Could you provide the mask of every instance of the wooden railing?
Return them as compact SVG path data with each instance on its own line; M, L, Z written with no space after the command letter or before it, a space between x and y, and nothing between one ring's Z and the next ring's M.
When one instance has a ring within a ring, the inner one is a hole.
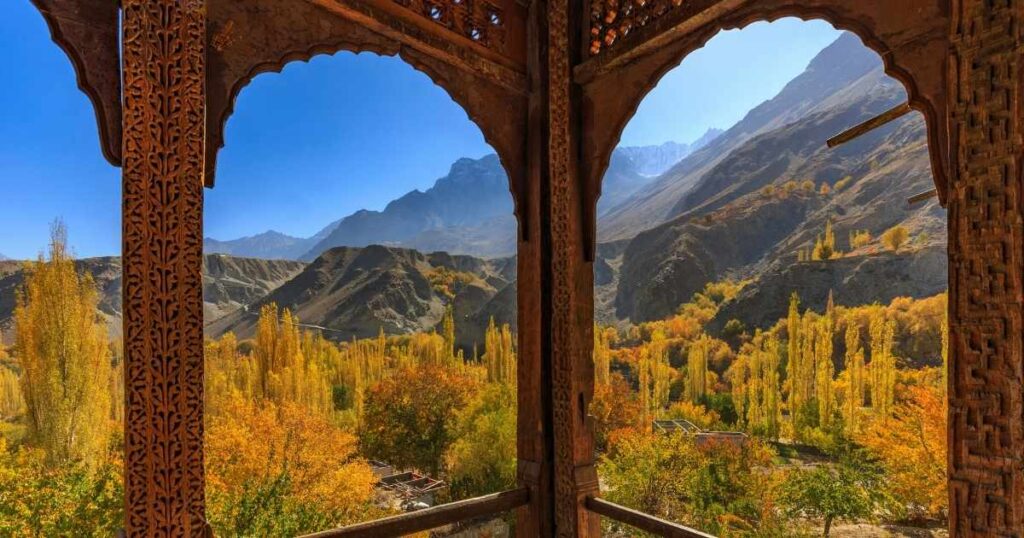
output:
M634 527L641 530L666 538L714 538L713 536L693 529L634 510L596 497L587 497L585 506L588 510L594 513Z
M337 529L307 535L302 538L392 538L427 530L478 517L494 515L526 505L529 501L529 489L521 488L455 502L368 522L356 524Z

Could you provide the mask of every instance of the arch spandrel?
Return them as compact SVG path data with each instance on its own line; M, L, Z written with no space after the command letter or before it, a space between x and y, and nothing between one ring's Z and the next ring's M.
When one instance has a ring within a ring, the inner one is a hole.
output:
M455 32L451 29L427 18L421 25L407 26L389 10L342 0L304 0L300 2L283 2L279 0L255 0L241 4L228 0L218 0L209 5L207 113L206 186L213 186L217 154L224 145L224 131L239 93L257 74L280 71L291 61L307 61L318 54L334 54L341 51L366 52L399 57L428 76L461 106L481 130L486 141L494 147L507 173L521 230L525 230L524 216L526 144L528 92L524 65L520 66L504 53L505 47L481 55L482 44L461 45L454 40L435 39L435 32ZM377 4L386 2L403 7L397 0L377 0ZM515 40L505 34L503 43ZM500 56L501 62L490 58Z
M911 106L925 116L933 174L941 203L945 203L949 177L949 146L946 88L950 19L949 9L943 0L909 0L897 3L885 0L806 0L698 0L690 1L659 0L646 5L662 14L655 17L653 11L644 26L635 25L624 37L620 34L610 45L604 40L601 47L592 46L574 70L574 78L582 86L583 116L581 173L586 191L585 230L595 230L596 203L600 193L602 177L623 130L642 100L656 85L662 76L721 31L742 28L754 22L790 17L825 20L838 28L858 35L866 45L881 56L886 73L905 85ZM590 36L602 36L607 25L595 25L592 16ZM595 0L592 14L612 5L601 0ZM585 244L594 245L595 237L585 237Z
M110 163L119 166L122 158L122 123L119 36L119 8L117 0L32 0L33 4L41 13L50 31L52 40L65 52L72 64L79 89L89 97L95 112L102 154Z

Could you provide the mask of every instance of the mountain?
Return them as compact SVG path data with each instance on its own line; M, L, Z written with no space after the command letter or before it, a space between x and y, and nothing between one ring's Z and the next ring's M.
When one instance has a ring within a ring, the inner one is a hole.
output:
M293 261L252 259L218 255L206 255L204 259L203 280L204 304L204 318L207 323L252 302L264 296L300 272L307 264ZM119 335L121 330L121 282L122 268L120 257L99 257L82 259L75 262L77 272L91 275L100 292L98 309L108 324L112 335ZM12 324L17 290L24 280L23 266L21 262L3 261L0 265L0 341L10 342Z
M459 245L458 237L471 236L477 240L472 243L474 255L483 256L498 256L514 253L516 242L512 200L506 175L496 155L491 154L480 159L463 158L453 164L448 175L437 180L431 188L425 191L413 191L389 203L383 211L362 210L342 219L330 234L310 248L301 258L308 260L314 259L326 250L339 246L361 247L376 244L381 244L426 250L438 244L450 245L453 253L465 253L469 250Z
M338 247L327 250L295 276L246 309L240 309L212 323L208 328L209 333L216 335L231 331L245 339L254 333L259 307L272 302L292 310L303 323L321 328L329 338L340 341L374 336L382 329L389 334L404 334L433 330L441 321L448 303L453 306L459 344L467 348L483 341L483 331L489 318L489 310L509 312L498 316L498 323L514 320L514 301L510 309L493 302L500 295L506 302L509 296L514 300L515 261L510 258L488 260L439 252L428 254L409 249L373 245L365 248ZM453 282L446 289L439 283L446 280Z
M10 259L1 253L0 254L0 261L6 261Z
M725 131L715 128L709 128L701 137L689 144L670 141L660 145L642 146L625 146L616 148L615 152L632 160L636 172L645 176L658 176L667 171L684 158L707 145Z
M807 295L809 305L817 305L833 286L838 303L883 301L900 294L915 297L937 293L945 288L945 212L934 199L909 209L906 201L911 195L934 188L922 116L912 114L835 149L826 148L824 140L907 99L902 87L883 73L880 59L847 33L816 56L806 71L705 148L694 153L618 207L610 210L599 224L606 237L618 238L616 249L605 249L604 262L613 273L598 290L597 308L602 319L645 321L669 316L708 282L727 278L751 280L734 307L726 304L721 315L734 316L749 326L760 326L788 304L786 299L776 306L774 301L794 290ZM875 238L894 225L904 225L915 240L898 254L881 253L879 244L854 251L847 238L853 230L866 230ZM811 247L831 220L839 248L849 256L825 262L797 262L797 251Z
M599 236L601 241L629 238L678 214L676 207L704 176L713 170L734 151L756 136L771 132L803 119L816 108L820 109L824 101L841 93L848 87L872 72L880 72L880 59L874 52L867 49L854 34L844 33L839 39L827 47L813 59L806 70L788 83L778 95L751 110L743 119L700 149L694 152L620 204L609 210L599 222ZM781 169L772 169L765 172L781 172Z
M271 230L260 234L227 241L221 241L211 238L204 238L204 252L208 254L224 254L234 256L268 259L296 259L306 252L315 244L311 239L297 238Z

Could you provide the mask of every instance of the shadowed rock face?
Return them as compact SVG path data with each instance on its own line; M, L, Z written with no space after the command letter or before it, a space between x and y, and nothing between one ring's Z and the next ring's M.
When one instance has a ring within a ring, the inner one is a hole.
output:
M432 330L440 323L449 302L453 305L459 344L470 349L474 342L482 342L482 328L473 324L483 317L484 328L490 315L480 312L488 308L496 309L496 322L507 322L515 316L505 313L506 307L490 305L497 294L510 286L514 277L508 260L490 260L440 253L426 254L413 250L373 245L365 248L341 247L328 250L291 279L244 310L236 310L208 326L208 333L215 335L230 331L245 339L254 333L259 307L271 303L292 310L303 323L325 328L325 336L335 340L373 337L382 329L389 334L404 334ZM450 298L433 283L431 277L443 271L457 273L460 277L450 288Z
M723 306L707 328L713 333L718 333L730 319L739 319L748 327L767 328L787 315L790 294L796 291L801 301L801 308L808 308L820 312L825 310L830 291L837 306L856 306L873 303L888 304L893 298L907 296L917 298L929 297L944 292L948 284L946 250L940 247L928 246L897 253L890 252L852 256L823 262L802 262L789 265L777 272L766 272L755 285L743 289L737 297Z

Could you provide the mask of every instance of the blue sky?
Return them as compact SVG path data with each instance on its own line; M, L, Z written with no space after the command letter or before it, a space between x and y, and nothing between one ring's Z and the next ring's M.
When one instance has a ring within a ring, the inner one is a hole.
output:
M341 53L287 66L283 73L259 75L242 93L226 133L226 145L219 157L216 187L206 197L206 235L224 240L273 229L294 235L309 236L328 223L361 208L378 209L410 190L429 188L460 156L479 157L492 151L463 110L425 76L395 58ZM92 108L87 98L77 90L70 62L50 40L43 20L27 0L19 0L9 5L0 21L0 49L6 58L0 76L0 254L18 258L33 257L46 246L50 222L59 217L67 223L72 245L79 256L111 255L120 252L120 172L102 159ZM775 94L839 33L826 23L787 19L720 34L665 77L643 103L623 135L623 145L658 144L669 140L692 141L710 127L728 128L753 106Z

